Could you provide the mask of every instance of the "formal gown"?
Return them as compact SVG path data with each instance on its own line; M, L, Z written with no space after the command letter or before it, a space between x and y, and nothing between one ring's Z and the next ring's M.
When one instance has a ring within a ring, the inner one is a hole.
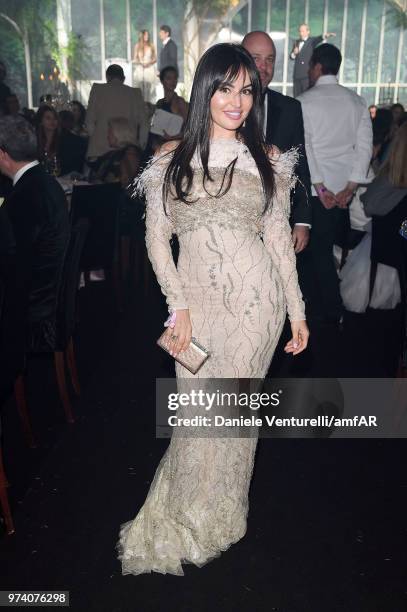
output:
M145 45L144 52L142 46L137 53L137 61L139 62L134 64L133 77L133 86L138 87L142 90L144 102L154 103L156 98L155 93L156 86L159 82L156 73L157 70L156 63L148 66L145 65L155 60L155 51L153 47Z
M213 379L262 379L266 375L288 311L290 320L304 320L304 306L297 279L296 262L288 219L290 208L289 193L294 181L293 172L297 152L291 151L272 158L276 176L276 188L271 207L265 214L260 176L251 154L244 144L234 139L211 141L209 163L212 180L203 186L203 174L197 154L192 161L194 175L190 205L179 201L169 195L164 212L162 197L163 178L170 154L159 157L144 171L139 183L146 194L146 242L149 256L170 311L188 307L194 336L210 351L210 357L195 376L177 362L176 367L178 387ZM246 531L249 486L252 474L257 437L184 436L174 431L170 444L157 469L146 500L135 519L122 525L118 546L123 574L138 574L151 571L183 575L182 563L192 563L200 567L242 538ZM217 197L227 165L236 158L233 179L226 194ZM173 233L177 234L180 250L177 268L174 263L169 241Z

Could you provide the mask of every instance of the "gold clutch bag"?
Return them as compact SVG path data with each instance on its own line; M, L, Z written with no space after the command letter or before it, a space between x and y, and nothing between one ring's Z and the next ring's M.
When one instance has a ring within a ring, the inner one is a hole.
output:
M193 337L192 338L189 347L184 351L179 353L179 354L173 358L193 374L196 374L210 355L208 351ZM168 337L165 332L157 339L157 344L169 354L168 341Z

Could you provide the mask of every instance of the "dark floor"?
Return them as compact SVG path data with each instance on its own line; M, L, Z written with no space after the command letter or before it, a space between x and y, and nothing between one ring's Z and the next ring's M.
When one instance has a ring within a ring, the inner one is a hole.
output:
M147 297L141 287L133 291L124 315L117 317L104 283L93 283L81 291L76 348L83 394L75 404L76 425L65 425L55 386L51 361L45 358L31 363L28 383L30 411L39 445L34 451L26 448L12 399L3 409L3 447L17 534L0 537L0 589L71 590L71 610L103 612L182 612L203 611L354 612L403 612L407 610L406 554L407 446L403 440L270 439L260 440L252 485L247 535L222 556L201 569L185 565L185 577L150 575L122 577L115 549L120 524L134 517L144 500L157 465L168 442L155 438L154 378L172 373L172 363L155 345L165 313L159 291L152 285ZM388 375L394 343L395 320L372 313L367 317L347 317L342 333L328 328L314 328L311 350L296 363L295 375L374 377ZM285 369L276 359L271 374Z

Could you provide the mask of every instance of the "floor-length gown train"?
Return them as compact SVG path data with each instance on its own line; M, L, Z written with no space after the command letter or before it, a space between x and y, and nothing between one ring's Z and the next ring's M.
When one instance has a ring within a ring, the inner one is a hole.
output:
M213 182L202 185L203 172L197 155L193 158L194 180L191 199L195 202L189 205L169 198L166 215L163 207L161 191L168 155L157 160L144 171L141 180L147 198L146 239L149 256L170 310L189 307L193 334L212 354L195 377L177 363L178 388L204 384L213 379L213 390L220 379L263 378L266 374L283 326L287 310L291 321L304 319L304 307L298 284L295 258L288 219L296 153L291 151L272 158L276 175L276 189L271 208L264 214L261 181L254 161L245 145L233 138L211 141L209 167ZM157 469L146 500L135 519L122 525L118 547L124 574L138 574L151 571L183 575L181 562L202 566L243 537L246 531L248 497L257 437L212 437L206 433L201 437L189 436L175 430L170 443ZM220 197L212 197L218 192L227 164L237 158L230 190ZM173 232L177 234L180 247L178 267L174 265L169 240Z

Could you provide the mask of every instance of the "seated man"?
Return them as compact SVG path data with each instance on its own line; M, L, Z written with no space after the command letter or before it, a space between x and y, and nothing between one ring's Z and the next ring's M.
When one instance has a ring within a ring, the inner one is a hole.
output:
M64 260L69 238L69 219L65 196L62 189L54 177L47 175L37 161L37 144L35 134L27 123L15 122L11 116L0 119L0 172L12 180L13 185L1 208L0 223L0 235L4 238L0 246L0 263L14 256L16 280L19 297L18 307L24 309L27 330L26 345L28 350L47 351L53 348L57 297Z

